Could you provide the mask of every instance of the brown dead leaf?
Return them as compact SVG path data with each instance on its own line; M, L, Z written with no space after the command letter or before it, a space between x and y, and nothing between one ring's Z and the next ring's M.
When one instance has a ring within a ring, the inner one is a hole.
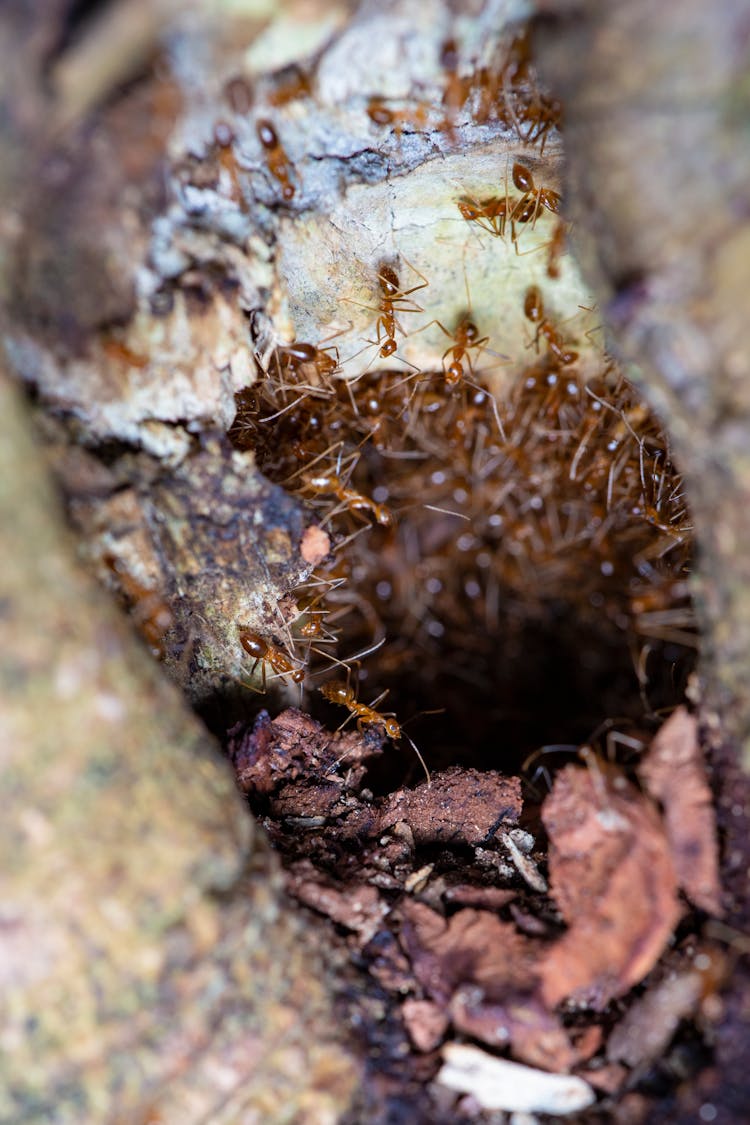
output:
M570 928L540 961L542 995L550 1008L567 998L599 1010L640 982L658 960L680 916L676 876L669 843L656 808L619 774L604 771L595 762L589 770L570 765L560 773L541 813L551 842L549 863L551 892Z
M533 988L536 979L533 969L533 946L529 940L518 933L515 927L482 910L463 909L447 920L423 903L407 900L399 907L402 918L401 943L412 963L416 977L427 993L436 1000L447 1002L456 988L463 984L481 985L487 998L501 999L510 989L516 991Z
M547 1009L534 994L510 991L502 1002L486 1001L485 990L478 986L466 986L457 990L452 999L450 1010L455 1029L492 1047L503 1048L510 1046L514 1057L531 1066L560 1073L571 1069L579 1060L579 1056L557 1017Z
M640 776L649 793L663 804L666 829L672 852L679 885L693 904L713 915L722 915L716 828L712 796L707 783L696 718L681 707L673 713L656 735L639 769Z
M569 1070L580 1058L556 1016L543 1005L536 992L535 958L538 954L539 944L519 934L515 927L482 910L463 909L447 920L422 903L410 901L402 905L401 943L411 961L415 976L431 999L448 1013L455 1029L494 1047L510 1048L514 1056L530 1065L557 1071Z

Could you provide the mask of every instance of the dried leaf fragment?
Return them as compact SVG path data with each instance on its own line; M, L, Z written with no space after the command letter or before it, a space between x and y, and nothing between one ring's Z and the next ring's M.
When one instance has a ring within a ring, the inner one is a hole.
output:
M484 910L463 909L447 920L423 903L407 900L400 907L402 917L401 944L411 961L417 979L428 994L435 999L447 1002L456 988L466 984L480 985L486 998L501 999L510 991L514 993L532 989L536 980L532 965L532 944L510 923L504 922Z
M698 720L682 706L673 713L656 735L639 770L642 781L650 793L663 804L666 830L672 851L679 884L692 903L707 913L722 915L716 827L712 796L707 782L698 734Z
M598 1010L642 980L658 960L680 916L676 876L669 842L656 808L619 774L609 775L595 765L590 769L569 766L560 773L541 813L550 839L549 869L552 894L570 928L541 961L542 996L551 1008L567 997Z

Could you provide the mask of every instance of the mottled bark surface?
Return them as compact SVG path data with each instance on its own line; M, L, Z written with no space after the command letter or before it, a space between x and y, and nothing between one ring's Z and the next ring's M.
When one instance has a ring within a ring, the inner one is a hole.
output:
M356 1072L336 1033L315 941L285 905L275 858L255 832L218 750L102 592L80 569L16 392L4 376L0 388L3 436L0 446L0 682L0 739L3 785L0 953L4 1012L0 1118L5 1121L137 1121L240 1120L332 1122L347 1103Z
M657 6L642 2L544 5L539 37L543 73L565 102L568 200L578 258L598 298L620 355L637 366L645 391L667 423L686 481L701 556L695 586L703 627L703 669L707 703L750 760L750 527L747 513L750 490L750 351L747 344L746 294L750 285L750 148L747 143L749 35L745 3L722 4L720 10L692 2Z

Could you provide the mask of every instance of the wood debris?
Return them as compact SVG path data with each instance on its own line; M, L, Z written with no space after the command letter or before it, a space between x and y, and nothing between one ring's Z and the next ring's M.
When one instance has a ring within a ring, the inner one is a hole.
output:
M453 1089L470 1094L482 1109L565 1115L583 1110L594 1102L595 1094L591 1087L581 1079L573 1076L551 1074L492 1056L473 1046L450 1042L443 1049L443 1065L437 1078L438 1082Z
M683 707L679 707L656 734L644 760L639 767L639 775L649 793L662 804L667 835L670 843L679 885L693 904L711 914L723 914L719 876L718 848L713 798L707 782L704 761L698 738L698 721Z

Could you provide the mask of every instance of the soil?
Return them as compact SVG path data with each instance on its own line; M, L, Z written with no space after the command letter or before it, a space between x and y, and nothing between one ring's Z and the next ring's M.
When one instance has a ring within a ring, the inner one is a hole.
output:
M588 1083L596 1099L585 1120L742 1120L749 1090L737 1053L746 1031L747 939L740 935L748 920L746 823L750 806L748 781L735 771L728 788L718 782L718 830L706 783L706 738L685 708L678 709L654 738L635 772L592 755L559 768L541 802L523 779L457 766L377 797L368 785L369 774L385 757L383 727L334 735L296 708L232 729L228 745L239 783L284 860L288 893L312 914L339 974L342 1029L360 1042L368 1077L349 1122L498 1120L468 1093L458 1094L437 1082L446 1043L469 1042L538 1070L575 1074ZM673 801L695 800L693 789L663 789L666 764L692 774L703 816L693 818L687 843ZM716 786L720 747L711 754L710 778Z

